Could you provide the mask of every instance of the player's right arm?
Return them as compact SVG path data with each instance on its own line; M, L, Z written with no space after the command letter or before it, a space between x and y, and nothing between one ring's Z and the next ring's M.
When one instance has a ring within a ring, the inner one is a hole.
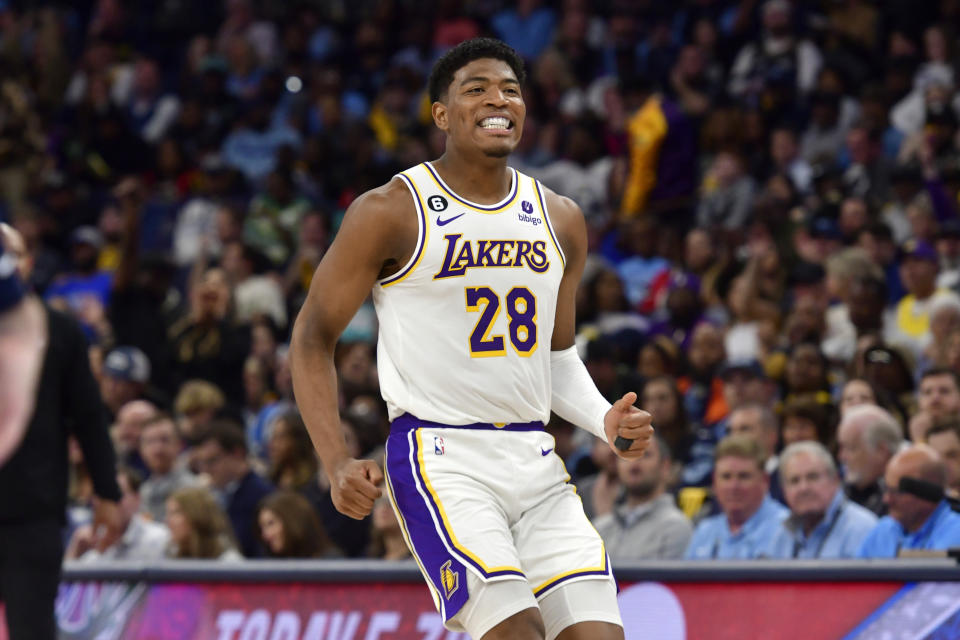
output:
M334 241L316 270L305 302L295 322L291 339L290 362L295 397L306 426L330 482L332 502L340 512L357 519L365 518L381 493L382 472L373 460L357 460L350 457L340 424L334 352L339 337L368 295L376 281L396 271L408 261L416 245L418 230L413 200L406 187L399 179L360 196L348 209Z

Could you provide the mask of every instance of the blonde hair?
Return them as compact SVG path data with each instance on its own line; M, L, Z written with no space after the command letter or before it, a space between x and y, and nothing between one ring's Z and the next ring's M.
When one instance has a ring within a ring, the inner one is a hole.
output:
M175 399L174 406L175 412L182 415L201 410L217 410L223 407L226 401L223 392L214 384L204 380L189 380L182 385Z
M177 504L190 525L190 532L186 541L173 547L171 555L178 558L201 558L214 559L220 557L225 551L236 548L230 524L226 514L209 490L203 487L186 487L173 492L169 498Z

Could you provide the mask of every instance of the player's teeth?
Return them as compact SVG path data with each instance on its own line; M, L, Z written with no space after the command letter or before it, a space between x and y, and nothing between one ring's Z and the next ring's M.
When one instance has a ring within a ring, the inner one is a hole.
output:
M505 118L488 118L481 121L481 126L484 128L506 129L509 125L509 121Z

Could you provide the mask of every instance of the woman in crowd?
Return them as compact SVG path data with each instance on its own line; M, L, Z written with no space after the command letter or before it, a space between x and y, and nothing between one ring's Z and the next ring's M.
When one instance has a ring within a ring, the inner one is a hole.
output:
M367 556L387 560L402 560L410 557L410 552L404 540L400 525L394 512L385 495L375 502L372 515L371 541Z
M287 558L322 558L341 557L342 554L331 541L323 528L315 511L309 501L300 494L290 491L277 491L266 497L258 507L255 526L256 535L270 557Z
M172 558L215 559L222 560L242 560L242 556L236 548L229 521L224 511L210 491L203 487L189 487L176 490L166 501L166 523L171 535L171 543L166 554Z
M312 443L299 413L294 410L282 414L274 420L270 433L267 447L270 464L269 478L278 489L299 490L306 486L315 476L318 466Z

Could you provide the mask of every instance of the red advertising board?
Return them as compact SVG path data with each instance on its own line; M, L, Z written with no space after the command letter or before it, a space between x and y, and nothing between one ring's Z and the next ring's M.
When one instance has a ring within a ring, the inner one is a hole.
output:
M145 640L464 640L466 635L445 631L424 586L418 584L216 583L64 583L56 603L61 639ZM621 584L620 602L627 640L656 638L660 640L727 640L761 637L800 637L810 640L871 637L874 629L902 623L891 603L906 599L913 585L892 582L836 583L783 582L727 583L647 583ZM924 624L935 624L960 616L960 600L952 590L960 589L956 583L927 583L935 588L922 601L935 602L938 588L943 594L944 606L931 613ZM0 640L7 640L4 627L0 624Z

